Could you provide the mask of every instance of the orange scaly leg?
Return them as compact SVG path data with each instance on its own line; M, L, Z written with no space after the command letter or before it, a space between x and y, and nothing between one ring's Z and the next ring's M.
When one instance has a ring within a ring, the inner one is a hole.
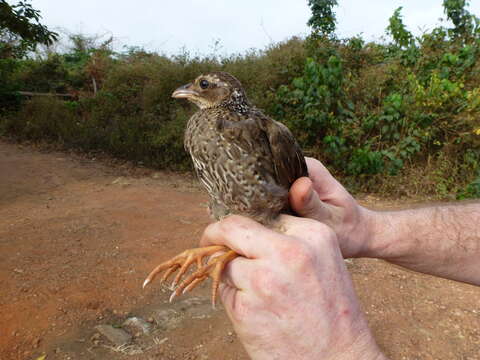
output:
M158 266L149 274L144 283L143 287L149 284L160 272L165 271L161 279L161 283L165 281L177 270L179 270L172 283L172 287L175 287L182 277L193 263L197 263L197 270L180 283L171 296L170 301L176 296L191 290L208 277L213 278L212 293L212 303L214 307L222 272L227 263L239 255L223 246L209 246L209 247L190 249L183 252L170 260L163 263ZM214 258L210 259L207 264L203 265L204 258L220 251L226 251L226 253Z
M213 282L212 285L211 299L212 305L215 308L218 289L221 280L222 272L227 264L234 259L239 256L236 252L230 250L225 253L217 257L210 259L206 265L198 269L193 273L181 282L171 295L170 300L171 301L177 296L185 293L191 290L208 277L211 277Z

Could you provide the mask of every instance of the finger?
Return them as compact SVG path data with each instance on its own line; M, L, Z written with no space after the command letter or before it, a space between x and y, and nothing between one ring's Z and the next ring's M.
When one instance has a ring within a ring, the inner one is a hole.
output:
M245 292L238 290L225 284L220 284L219 293L226 312L232 323L235 324L239 322L239 319L243 318L242 314L244 311L242 308L242 304L244 304L249 295Z
M331 174L325 166L319 161L313 158L306 158L307 168L308 166L309 177L312 181L313 185L313 188L317 193L319 197L322 201L329 201L335 204L338 200L342 200L350 195L348 193L345 189Z
M221 300L224 305L226 311L228 312L228 309L231 308L236 296L236 293L239 291L234 287L230 286L229 284L223 282L219 284L219 295Z
M272 253L277 242L282 235L267 228L255 221L245 217L233 215L213 224L209 225L205 230L200 241L201 246L209 246L206 244L212 244L223 245L233 250L244 257L251 258L256 258L268 256Z
M302 218L294 216L288 215L281 215L278 219L278 221L284 231L284 234L306 240L315 239L322 237L331 236L333 230L327 225L314 219L306 218Z
M292 208L298 216L314 219L320 221L324 221L330 217L330 210L329 205L322 202L313 187L312 181L309 178L303 177L296 180L290 189L289 194L289 201Z
M228 263L222 274L222 281L231 287L235 288L239 290L243 290L250 289L251 278L252 274L252 270L256 265L256 260L243 258L244 257L238 257Z

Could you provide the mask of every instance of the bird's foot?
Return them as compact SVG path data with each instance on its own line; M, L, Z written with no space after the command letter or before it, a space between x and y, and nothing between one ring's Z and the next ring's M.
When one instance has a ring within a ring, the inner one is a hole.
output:
M217 294L222 272L227 263L239 255L223 246L209 246L209 247L190 249L183 252L170 260L163 263L156 267L148 276L144 282L143 287L149 284L160 272L165 271L160 281L161 283L165 281L177 270L179 270L172 283L173 292L170 298L170 302L178 295L186 293L194 288L208 277L211 277L213 281L212 288L212 305L215 306ZM175 288L180 281L182 277L195 262L197 265L197 270L195 271L185 279ZM211 258L205 265L203 259L218 252L226 252L219 256Z

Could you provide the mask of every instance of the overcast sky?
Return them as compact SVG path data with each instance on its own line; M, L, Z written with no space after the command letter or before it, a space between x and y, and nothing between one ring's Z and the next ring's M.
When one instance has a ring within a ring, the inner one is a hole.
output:
M192 53L208 54L212 52L214 41L219 40L222 47L220 53L225 54L243 52L250 48L263 48L270 43L284 40L294 35L305 35L309 32L306 23L311 15L306 0L244 0L240 1L228 0L97 0L32 0L33 7L39 9L43 17L43 23L52 28L65 29L72 33L81 32L87 34L110 34L114 36L116 49L120 50L123 45L138 46L151 50L169 54L178 53L183 46ZM404 21L411 31L418 34L435 26L443 15L442 0L338 0L339 6L336 10L338 22L337 33L342 37L348 37L362 33L365 39L372 40L381 38L388 23L388 19L397 7L403 6ZM473 0L469 10L480 17L480 1Z

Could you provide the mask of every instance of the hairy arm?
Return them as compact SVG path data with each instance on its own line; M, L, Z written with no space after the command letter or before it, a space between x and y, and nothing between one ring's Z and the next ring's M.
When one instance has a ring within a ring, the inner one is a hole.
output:
M343 257L371 257L383 259L415 271L473 284L480 285L480 202L474 203L465 202L405 210L381 212L369 210L359 205L356 201L319 161L307 158L310 178L302 178L296 181L290 190L290 200L292 207L299 215L321 221L336 231Z
M440 205L422 208L387 212L380 212L368 211L370 226L369 246L365 254L367 256L380 258L413 270L454 280L480 285L480 203L458 203L453 205Z

